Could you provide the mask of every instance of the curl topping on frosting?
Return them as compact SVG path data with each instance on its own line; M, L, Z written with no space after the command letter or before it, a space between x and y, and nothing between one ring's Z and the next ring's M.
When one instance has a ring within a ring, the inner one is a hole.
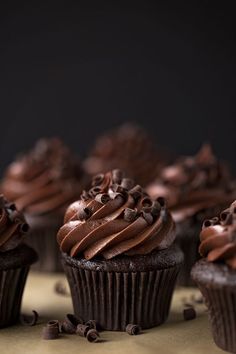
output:
M65 214L64 220L64 224L60 229L57 236L58 242L62 251L68 253L73 257L79 254L83 254L86 259L92 259L93 257L100 256L109 259L122 254L128 255L145 254L149 253L156 249L160 249L167 248L173 241L175 236L174 229L174 223L171 216L166 208L163 198L156 200L151 200L150 198L139 185L135 185L134 181L124 177L124 174L119 170L114 170L103 175L99 174L93 178L91 188L87 191L83 192L80 199L69 206Z
M211 262L218 261L223 261L232 268L236 270L236 200L229 207L221 213L219 218L217 217L207 220L203 223L203 227L200 236L200 242L199 252L202 256L207 258L207 260Z

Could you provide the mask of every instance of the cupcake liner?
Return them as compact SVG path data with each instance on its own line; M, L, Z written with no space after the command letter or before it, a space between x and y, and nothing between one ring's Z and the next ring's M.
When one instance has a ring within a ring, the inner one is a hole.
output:
M198 282L198 286L204 297L207 306L209 311L209 319L211 324L213 336L216 345L225 350L231 352L236 353L236 293L236 289L231 289L227 287L219 288L215 288L207 287L199 283Z
M59 227L45 228L41 227L39 228L32 228L32 229L27 236L27 244L37 251L38 255L38 262L33 265L32 268L34 270L46 272L62 272L63 270L61 262L60 253L58 245L56 239L56 234Z
M27 276L29 270L29 266L24 266L24 267L6 270L0 270L0 328L9 326L15 324L19 318L22 296Z
M127 324L131 323L140 325L143 329L159 325L166 320L169 312L170 304L176 280L180 267L179 265L163 269L133 272L118 272L98 271L86 269L68 264L64 261L64 268L70 286L75 315L82 317L86 321L94 319L100 324L103 329L110 330L125 330Z

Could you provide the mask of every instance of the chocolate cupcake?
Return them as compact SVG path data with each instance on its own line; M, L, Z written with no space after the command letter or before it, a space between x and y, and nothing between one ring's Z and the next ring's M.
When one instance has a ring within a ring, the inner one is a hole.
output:
M14 204L10 203L0 194L0 328L6 327L15 324L18 320L20 311L22 296L28 272L31 264L37 260L37 253L31 248L23 243L25 234L28 232L28 225L25 220L23 214L17 210Z
M128 175L136 180L140 185L145 186L153 180L158 174L163 164L163 162L156 150L151 138L141 127L130 123L126 123L115 129L99 137L96 142L88 158L84 162L84 167L87 173L93 176L93 175L117 168L122 169Z
M159 325L166 320L176 279L183 259L183 254L173 242L175 237L175 227L172 218L165 205L164 199L151 200L141 187L135 184L132 179L124 178L124 174L118 169L111 172L94 176L90 190L82 192L80 200L70 205L66 212L63 225L59 231L57 237L62 253L64 268L70 287L75 314L87 321L94 318L105 330L125 330L127 324L131 323L140 325L143 329Z
M209 218L218 213L230 203L234 200L236 194L230 173L226 165L220 161L213 155L211 147L206 144L201 149L196 156L182 158L176 161L176 163L163 169L159 179L147 187L148 193L154 198L158 195L165 197L169 208L176 223L177 227L176 241L185 253L185 261L181 271L178 282L180 285L189 286L194 285L190 277L190 272L193 265L199 258L198 252L199 242L198 235L201 229L202 222L207 218Z
M24 212L26 219L30 226L30 233L28 239L28 243L39 253L39 261L34 267L34 269L45 271L61 271L62 269L58 249L55 238L56 233L63 222L63 216L67 206L79 196L84 186L84 176L80 167L79 161L73 156L68 148L57 138L39 140L31 151L27 154L20 157L7 168L1 186L3 192L9 200L13 201L19 209Z
M199 252L204 258L198 261L193 268L191 274L193 279L196 283L202 293L209 311L209 319L211 324L214 340L217 345L224 350L235 353L236 351L236 273L236 200L230 207L221 213L219 218L217 217L205 221L200 236L200 242Z

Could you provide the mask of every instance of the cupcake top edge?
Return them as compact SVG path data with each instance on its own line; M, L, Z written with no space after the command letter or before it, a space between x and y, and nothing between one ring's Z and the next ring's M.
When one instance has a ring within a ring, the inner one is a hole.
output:
M147 187L148 192L154 199L157 194L166 198L169 207L175 221L178 222L183 220L205 210L212 209L216 206L224 206L233 201L232 192L235 188L235 183L226 164L218 159L213 153L212 148L210 144L204 144L195 156L182 157L176 160L174 164L163 168L159 178ZM207 217L207 213L206 215L203 219Z
M24 217L23 213L17 210L15 204L10 202L1 194L0 197L0 253L8 251L14 249L21 244L24 240L25 236L29 229L29 227Z
M173 243L175 236L175 225L166 205L164 198L151 199L141 186L136 184L133 179L127 178L121 170L117 169L103 174L99 174L93 177L90 188L82 193L80 199L69 206L65 214L64 223L57 234L57 238L61 251L66 253L73 257L82 256L88 260L98 257L106 259L110 259L120 255L126 255L128 256L148 254L155 250L168 248Z
M74 200L74 196L79 197L84 183L84 175L79 160L73 155L68 147L58 138L45 138L37 141L34 147L27 153L19 157L6 169L1 185L1 190L8 199L14 201L18 209L30 214L43 215L41 214L49 213L63 209L63 213L66 207Z
M200 235L200 241L199 252L201 256L206 257L207 261L211 262L215 262L220 261L225 263L231 268L236 270L236 200L228 208L222 211L219 217L215 217L204 221Z

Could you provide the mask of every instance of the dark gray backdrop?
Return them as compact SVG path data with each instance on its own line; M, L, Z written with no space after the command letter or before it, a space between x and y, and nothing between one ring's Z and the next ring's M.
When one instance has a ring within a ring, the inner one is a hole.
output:
M9 163L17 152L30 147L35 140L41 136L60 135L82 156L89 149L96 135L128 119L138 122L146 127L160 145L167 146L177 154L194 153L203 141L210 141L218 155L234 164L236 148L235 136L236 52L233 8L228 7L229 2L211 7L206 0L201 5L190 2L183 3L163 1L109 2L72 2L59 0L55 2L23 2L2 4L0 14L0 116L1 121L0 156L1 170Z

